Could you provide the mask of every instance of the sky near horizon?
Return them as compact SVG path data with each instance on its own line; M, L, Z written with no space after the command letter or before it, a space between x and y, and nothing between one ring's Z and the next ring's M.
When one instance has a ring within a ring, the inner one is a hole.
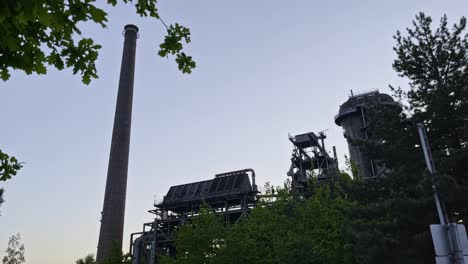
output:
M443 14L447 14L451 25L468 12L468 2L460 0L434 1L429 0L359 1L305 1L247 0L227 1L204 0L190 1L172 0L159 2L160 12L166 23L178 22L192 29L192 41L187 51L198 63L192 75L180 74L173 59L160 58L156 53L158 45L164 37L164 29L160 22L137 17L132 6L104 7L109 13L108 29L85 25L84 35L103 45L97 65L100 78L86 86L68 70L59 72L51 68L44 77L14 71L9 81L0 83L0 97L3 116L0 132L0 149L24 161L24 168L12 179L0 185L5 188L5 203L0 209L0 258L7 245L8 237L19 232L26 249L26 264L67 264L96 250L110 146L123 43L122 28L131 22L140 28L137 51L124 241L124 251L128 250L129 233L140 231L143 223L151 221L150 210L155 199L160 200L170 186L212 178L217 173L246 168L256 169L258 186L268 182L279 186L286 178L292 146L288 139L288 134L327 130L326 146L336 145L342 168L343 156L348 150L341 128L334 124L333 118L351 91L360 91L379 88L381 92L389 92L388 84L408 86L392 69L395 30L404 30L420 10L432 16L436 25Z

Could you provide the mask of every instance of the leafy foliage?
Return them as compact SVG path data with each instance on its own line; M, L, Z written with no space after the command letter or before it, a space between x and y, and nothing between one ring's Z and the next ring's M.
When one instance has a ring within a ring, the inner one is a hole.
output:
M131 264L131 255L129 254L124 254L121 249L121 245L116 242L112 244L112 246L109 255L104 261L101 261L97 264Z
M96 262L95 258L93 254L89 254L83 258L79 259L74 263L78 264L95 264Z
M433 262L432 247L427 225L421 224L435 221L432 198L430 194L430 182L421 185L419 175L407 177L397 173L391 177L383 178L372 181L365 181L359 178L353 180L345 173L340 173L334 178L325 183L311 179L307 191L312 195L307 198L296 197L286 188L266 186L268 195L276 194L276 199L263 201L245 218L235 225L223 225L223 221L209 211L204 211L199 218L181 228L176 237L177 259L163 258L162 263L168 264L191 263L278 263L429 263Z
M0 181L5 181L16 175L18 171L22 168L23 164L16 159L16 158L5 153L0 150ZM3 196L4 192L4 189L0 187L0 207L4 202Z
M23 164L19 162L16 158L5 153L0 150L0 181L5 181L16 175L18 171L22 168Z
M350 242L353 246L354 255L358 263L432 263L434 259L432 244L429 232L429 224L435 223L436 219L434 204L431 193L431 183L423 178L421 173L415 174L409 174L397 172L393 172L386 177L373 180L359 181L354 182L352 189L348 192L349 198L356 202L357 206L348 211L350 222Z
M10 69L21 70L28 74L47 74L47 64L59 70L66 68L71 68L74 74L81 74L83 83L89 84L92 79L98 78L95 62L96 63L101 45L95 43L92 38L87 38L82 35L81 29L85 23L93 23L105 28L108 21L106 11L95 6L95 0L78 1L72 0L24 0L20 1L0 1L0 8L0 59L0 77L5 81L10 78ZM161 50L165 53L164 57L170 54L175 55L180 70L184 73L189 73L196 66L191 57L182 52L182 41L190 43L190 32L188 28L176 24L169 27L167 36L161 46ZM121 0L126 4L134 4L137 14L143 17L151 17L160 20L156 0L139 0L135 2L131 0ZM119 2L116 0L107 0L108 5L114 6Z
M456 220L468 221L468 209L466 205L468 186L468 179L466 175L468 168L468 109L468 36L466 32L466 18L462 17L449 31L447 19L445 15L441 18L439 27L434 31L431 27L432 19L421 12L414 22L414 29L407 29L408 36L403 36L399 31L395 37L397 44L395 48L397 58L393 65L395 69L400 75L409 78L410 91L405 91L399 87L393 89L397 95L407 100L409 104L407 108L410 113L408 120L412 123L422 122L427 126L429 140L441 181L441 185L448 210Z
M200 211L200 216L194 219L193 221L182 226L177 233L176 240L177 252L178 250L177 260L166 257L161 260L161 263L186 264L202 264L215 263L219 249L225 246L225 239L227 228L224 224L223 220L219 217L214 215L211 209L205 205Z
M199 218L194 219L192 223L183 226L177 233L176 242L178 255L175 261L164 257L162 263L289 263L354 263L350 246L346 243L347 225L347 220L344 209L354 206L352 202L344 198L336 192L336 182L329 185L322 185L314 187L315 195L303 201L294 198L283 188L274 188L277 195L276 201L262 203L236 225L225 225L222 219L216 216L208 210L203 211ZM270 185L269 189L273 189Z
M161 57L166 57L171 54L176 56L176 61L178 64L178 69L184 73L190 74L192 70L196 67L196 63L193 61L191 56L187 56L183 51L183 47L182 43L183 41L188 44L191 41L190 36L190 30L176 23L175 25L171 25L167 30L167 35L164 40L164 42L160 45L160 49L158 53Z
M226 238L226 247L221 250L218 263L353 263L350 247L346 244L347 217L342 209L354 206L351 202L335 195L330 185L316 187L314 196L303 201L289 197L280 198L274 203L267 206L261 206L255 209L248 218L233 227Z
M25 258L24 255L25 249L24 244L20 243L21 239L19 232L18 234L11 236L9 240L7 249L5 250L6 254L7 255L3 257L2 262L4 264L20 264L25 262Z
M83 258L78 259L75 263L78 264L130 264L132 263L131 259L131 255L128 253L124 254L121 249L121 248L118 243L113 243L111 250L109 255L105 260L98 263L95 258L93 254L89 254Z

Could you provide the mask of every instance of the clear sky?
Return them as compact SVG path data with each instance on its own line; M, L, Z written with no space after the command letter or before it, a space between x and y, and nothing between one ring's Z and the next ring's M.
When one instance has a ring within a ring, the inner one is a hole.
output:
M27 264L65 264L96 251L113 122L123 41L122 31L124 24L133 23L140 28L137 50L133 118L128 184L124 250L128 250L129 233L141 230L141 224L152 220L147 211L152 208L154 198L161 199L171 185L207 179L217 173L244 168L255 168L259 185L269 181L277 185L286 179L292 147L287 137L289 133L327 130L327 146L336 145L342 163L347 147L341 128L334 125L333 118L351 90L359 91L377 88L388 93L388 84L406 85L392 70L394 41L392 37L397 30L407 27L417 12L424 11L437 21L445 12L452 24L468 11L468 2L463 0L315 1L238 0L234 1L205 0L189 1L160 1L160 12L167 23L178 22L191 28L193 37L188 52L197 60L197 67L192 75L181 75L172 59L158 58L156 50L164 35L164 27L157 21L137 17L130 5L106 9L110 12L108 29L90 26L83 33L103 45L98 62L99 79L86 86L69 71L57 72L51 68L46 76L27 75L15 71L8 82L0 82L0 95L2 114L0 129L0 148L24 162L24 167L15 178L1 185L6 189L5 203L0 209L0 251L7 247L8 236L20 232L26 248Z

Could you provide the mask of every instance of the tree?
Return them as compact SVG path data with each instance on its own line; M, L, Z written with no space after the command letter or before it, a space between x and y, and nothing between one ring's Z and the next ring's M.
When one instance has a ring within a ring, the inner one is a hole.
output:
M114 242L110 251L109 255L106 259L101 262L97 263L100 264L130 264L132 263L131 259L131 255L128 253L126 254L125 255L121 249L121 245L119 243L115 242Z
M121 249L117 243L114 243L112 246L111 251L108 258L101 262L97 263L95 259L94 254L89 254L83 258L78 259L75 263L78 264L131 264L132 262L132 256L128 253L124 254Z
M406 113L400 113L399 109L392 108L377 104L370 104L366 112L368 119L368 129L372 134L371 139L360 143L363 151L367 153L369 157L380 162L389 170L383 178L355 181L348 193L349 198L357 202L357 206L349 211L351 222L351 230L350 235L355 257L359 263L434 263L433 247L429 231L429 224L435 223L436 218L430 178L425 172L424 158L420 149L418 133L415 126L409 121Z
M413 23L413 27L406 30L406 36L398 30L394 37L396 41L395 51L397 56L393 64L395 70L400 76L409 79L409 89L389 86L404 107L404 111L400 114L394 109L373 105L368 109L369 127L374 139L363 143L363 149L372 159L382 161L390 171L385 178L354 183L349 197L357 202L358 206L350 211L352 243L357 260L361 263L434 263L434 253L428 225L438 222L431 186L435 183L440 189L449 213L454 221L466 222L468 218L466 205L468 185L466 174L468 155L468 53L468 38L465 31L466 19L462 18L450 31L447 26L447 17L443 16L437 29L432 28L432 19L423 13L419 13ZM415 125L422 121L428 128L428 136L438 172L437 179L432 179L426 170L419 137Z
M132 256L129 254L123 254L121 250L119 254L118 252L120 251L114 251L109 258L108 258L102 262L99 262L99 264L131 264L132 262ZM97 264L95 257L94 259L94 254L88 254L86 257L78 259L75 263L78 264Z
M5 181L16 175L18 171L22 168L22 163L18 162L18 160L14 157L8 155L0 150L0 181ZM0 188L0 206L3 204L4 200L3 198L4 190L3 188Z
M468 36L466 32L466 18L464 17L449 30L446 15L441 18L439 27L435 31L431 28L432 18L420 12L413 23L414 29L407 29L408 36L404 36L398 31L395 37L397 43L395 50L397 54L397 58L393 64L394 69L403 77L408 77L410 90L406 91L399 87L393 89L397 95L408 101L407 109L410 114L409 119L412 123L423 122L427 128L432 151L439 174L443 181L441 185L448 211L455 220L468 221L468 208L466 204L468 187L468 177L466 176L468 155Z
M341 196L335 183L315 185L313 196L304 200L298 199L293 196L283 196L273 203L268 205L262 204L255 208L249 216L231 229L226 236L225 245L219 252L219 263L296 263L300 264L319 263L354 263L351 248L346 241L348 219L343 209L353 207L353 203Z
M350 223L349 242L352 246L354 255L358 263L434 263L433 248L428 226L437 220L430 182L424 179L422 173L414 174L409 174L398 172L392 172L385 177L373 180L355 181L348 195L350 199L356 202L356 206L347 210Z
M216 263L216 260L219 249L224 246L225 235L228 227L224 225L223 219L215 215L210 207L204 205L200 210L200 215L196 218L180 227L176 235L177 260L174 260L169 257L162 257L161 263L166 264L203 264Z
M276 200L259 203L257 207L247 216L234 225L225 225L222 219L216 216L209 210L202 211L200 217L194 219L192 223L182 226L176 234L177 259L162 258L161 263L181 264L192 263L217 263L221 264L238 263L279 263L350 263L354 263L351 248L346 241L348 220L344 210L353 206L353 202L344 198L338 185L342 183L338 181L327 184L318 184L313 187L314 195L304 200L292 196L290 191L280 188L267 187L270 191L274 189L277 196Z
M83 83L89 84L92 79L98 78L95 63L98 57L100 45L95 43L92 38L87 38L82 35L82 28L88 23L93 23L105 28L108 21L106 11L95 6L95 0L78 1L72 0L21 0L17 1L0 1L0 8L0 59L0 77L5 81L9 79L11 69L23 71L28 74L34 73L41 74L47 74L47 64L59 70L66 68L71 68L74 74L80 73ZM143 17L148 17L161 20L167 31L167 35L161 45L158 54L163 57L170 55L175 55L179 70L189 74L196 65L191 56L186 55L183 51L183 43L190 43L190 30L176 23L167 27L160 17L157 7L157 0L121 0L125 4L134 4L137 14ZM116 6L118 2L117 0L107 0L107 5Z
M96 262L95 258L93 254L89 254L83 258L77 260L76 263L77 264L95 264Z
M21 238L19 232L18 234L11 236L8 243L8 246L6 250L7 255L3 257L2 261L3 263L4 264L20 264L25 262L24 252L25 252L24 244L20 243Z

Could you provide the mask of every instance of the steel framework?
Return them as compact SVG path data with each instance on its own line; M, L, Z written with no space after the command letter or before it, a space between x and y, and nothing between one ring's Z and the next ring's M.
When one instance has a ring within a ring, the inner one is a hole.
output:
M291 166L286 174L292 178L291 183L291 190L300 194L304 194L306 192L307 182L309 178L316 177L319 182L320 181L327 179L337 172L338 165L335 146L333 149L334 157L330 157L330 156L325 149L325 145L324 140L326 136L324 132L319 132L318 136L312 132L301 134L294 136L289 135L289 140L293 143L294 147L291 159Z
M201 206L205 203L210 206L216 215L222 215L227 223L235 223L250 212L256 206L258 190L255 181L255 172L251 169L244 169L215 175L213 179L176 186L172 186L164 197L163 202L154 204L155 208L149 212L155 215L154 221L143 224L143 230L140 232L132 233L130 239L130 253L133 257L133 264L149 264L157 263L157 256L164 255L175 257L176 253L176 248L174 244L174 237L176 229L183 224L198 216ZM252 179L252 184L249 179L249 173Z

